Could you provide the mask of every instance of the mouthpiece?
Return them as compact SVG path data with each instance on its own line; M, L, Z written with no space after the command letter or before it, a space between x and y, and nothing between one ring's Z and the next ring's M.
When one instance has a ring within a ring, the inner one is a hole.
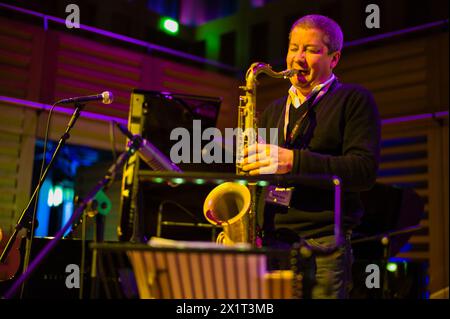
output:
M290 69L283 71L283 75L284 79L286 79L291 77L297 74L298 72L298 70L294 69Z

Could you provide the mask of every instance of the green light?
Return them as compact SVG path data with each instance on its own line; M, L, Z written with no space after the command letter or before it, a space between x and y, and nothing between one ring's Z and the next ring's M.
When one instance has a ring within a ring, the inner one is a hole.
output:
M205 180L203 179L197 179L196 178L195 183L199 185L205 184Z
M72 188L64 188L63 195L63 201L73 201L74 195L74 189Z
M395 263L390 262L390 264L389 262L386 266L386 269L391 272L396 272L397 270L397 264Z
M162 30L166 32L174 35L178 33L179 29L179 25L178 22L172 19L168 18L162 18L160 21L160 26Z
M220 179L216 179L215 182L215 183L219 185L220 184L224 183L224 180Z
M267 186L270 184L266 181L258 181L257 184L259 186Z
M245 180L236 180L237 183L242 185L246 185L247 183L247 181Z
M163 183L164 181L164 179L159 177L158 178L154 178L153 181L156 183Z
M182 184L184 183L184 179L182 178L176 178L172 179L172 182L175 184Z

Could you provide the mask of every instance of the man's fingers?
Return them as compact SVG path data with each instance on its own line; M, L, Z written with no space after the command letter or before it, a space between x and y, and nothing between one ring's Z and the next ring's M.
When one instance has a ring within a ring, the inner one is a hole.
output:
M259 174L275 174L277 172L278 166L277 164L270 164L272 165L265 166L260 168L259 170Z
M258 161L244 165L243 168L244 171L251 171L255 169L257 169L261 167L268 166L270 165L270 160L265 160L261 161Z
M269 157L267 157L265 153L257 153L255 154L254 154L244 158L244 164L257 162L258 161L264 161L269 159Z
M276 174L278 168L277 164L273 164L266 166L251 170L249 173L249 175L253 175L268 174Z
M270 146L267 144L253 144L244 149L244 156L249 156L258 153L264 153L269 154L270 152Z
M249 175L259 175L260 173L259 174L259 169L256 169L251 171L250 170Z

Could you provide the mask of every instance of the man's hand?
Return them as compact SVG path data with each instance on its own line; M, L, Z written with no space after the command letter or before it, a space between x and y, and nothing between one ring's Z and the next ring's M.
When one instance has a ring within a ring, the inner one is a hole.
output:
M244 150L244 163L243 170L248 171L250 175L267 174L285 174L291 172L293 164L293 151L288 149L282 148L278 146L270 144L253 144Z

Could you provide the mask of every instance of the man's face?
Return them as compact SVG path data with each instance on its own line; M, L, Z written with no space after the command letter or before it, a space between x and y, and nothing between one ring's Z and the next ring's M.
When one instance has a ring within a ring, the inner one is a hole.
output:
M301 70L298 74L290 78L291 83L304 94L308 94L315 86L325 81L330 77L333 68L337 65L340 56L340 52L336 52L329 54L328 49L323 40L324 36L323 31L316 29L306 29L298 27L292 31L286 60L287 68Z

